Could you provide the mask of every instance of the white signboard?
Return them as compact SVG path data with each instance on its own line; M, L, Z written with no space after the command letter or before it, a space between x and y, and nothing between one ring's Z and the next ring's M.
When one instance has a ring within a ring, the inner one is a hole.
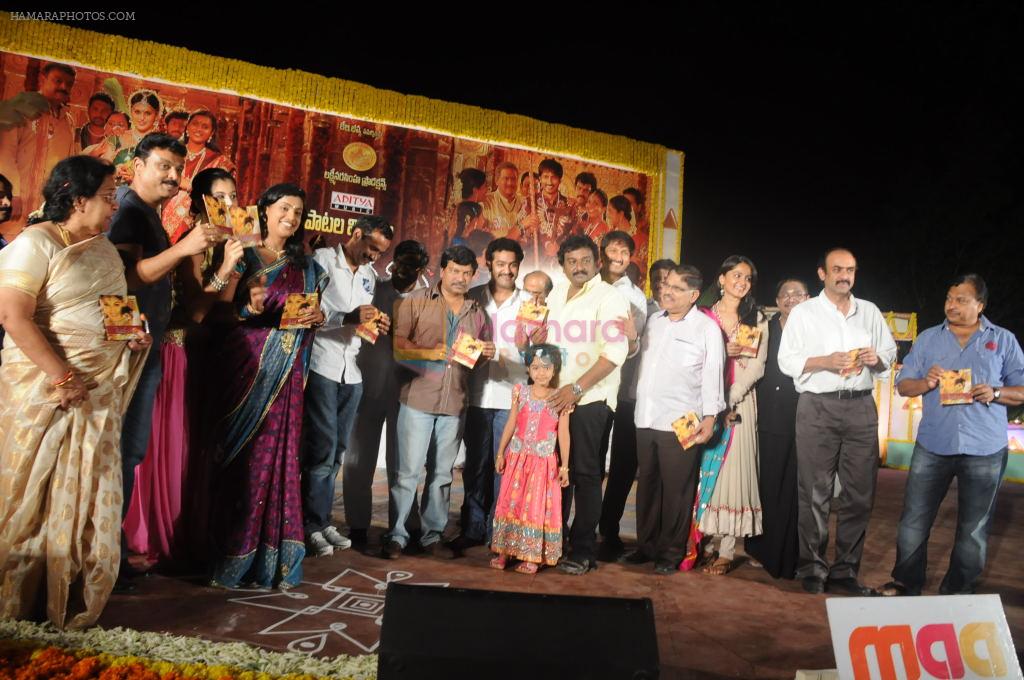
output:
M883 598L830 598L826 604L839 677L843 680L958 680L964 678L1023 678L999 595L963 595Z

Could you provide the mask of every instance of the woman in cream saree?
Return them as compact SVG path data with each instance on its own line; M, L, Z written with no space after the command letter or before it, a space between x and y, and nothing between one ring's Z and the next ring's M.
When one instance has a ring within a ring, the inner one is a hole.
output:
M120 558L121 484L119 440L121 419L146 352L134 352L149 342L106 341L99 295L126 295L123 265L113 245L100 233L114 210L112 168L96 159L75 156L57 164L44 191L47 200L46 221L29 228L0 253L0 318L7 329L0 373L0 618L36 618L45 598L47 618L60 629L90 626L99 616L113 588Z

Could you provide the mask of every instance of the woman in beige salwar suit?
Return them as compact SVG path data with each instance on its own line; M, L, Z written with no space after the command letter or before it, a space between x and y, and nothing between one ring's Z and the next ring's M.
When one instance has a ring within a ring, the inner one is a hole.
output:
M151 338L140 332L136 341L106 341L100 295L126 295L125 270L114 246L102 235L115 209L113 167L98 159L76 155L57 164L43 189L46 205L43 217L0 252L0 320L7 332L0 368L0 618L37 618L44 600L48 619L59 628L81 628L95 623L111 593L118 570L122 497L119 440L122 417Z

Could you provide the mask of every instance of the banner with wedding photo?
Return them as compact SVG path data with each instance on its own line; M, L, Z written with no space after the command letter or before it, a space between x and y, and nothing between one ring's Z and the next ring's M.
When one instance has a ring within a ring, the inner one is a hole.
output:
M13 183L15 220L40 206L42 181L54 163L70 154L88 153L116 163L121 181L130 180L132 149L143 135L158 130L180 137L188 149L181 192L164 206L164 222L170 239L178 239L190 225L188 191L194 174L207 167L222 167L234 172L242 205L253 204L264 188L281 181L294 182L306 190L306 236L315 244L333 245L344 238L360 215L382 215L397 226L396 240L417 239L436 257L445 246L461 242L482 256L487 241L503 235L519 240L527 257L523 269L555 269L558 244L572 233L588 234L596 240L613 228L629 232L636 243L634 276L644 285L648 263L663 255L678 257L682 188L682 154L659 146L480 109L377 90L355 83L260 67L171 47L108 36L41 22L26 22L21 32L13 32L10 22L0 22L0 169ZM389 255L377 263L382 272L389 267Z

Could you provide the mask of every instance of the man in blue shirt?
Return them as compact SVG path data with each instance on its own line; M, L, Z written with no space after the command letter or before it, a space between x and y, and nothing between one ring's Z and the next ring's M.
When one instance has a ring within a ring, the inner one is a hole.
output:
M906 397L923 395L923 412L906 487L903 513L899 522L896 564L892 572L893 581L880 588L881 595L919 595L925 582L929 532L952 479L958 479L958 510L956 538L948 570L940 586L941 595L973 593L985 566L987 540L998 489L1008 461L1006 406L1024 404L1024 355L1014 335L981 315L988 298L986 283L976 274L963 274L953 280L945 301L946 322L921 333L908 356L896 382L899 393ZM972 404L941 405L938 387L943 371L971 369Z

